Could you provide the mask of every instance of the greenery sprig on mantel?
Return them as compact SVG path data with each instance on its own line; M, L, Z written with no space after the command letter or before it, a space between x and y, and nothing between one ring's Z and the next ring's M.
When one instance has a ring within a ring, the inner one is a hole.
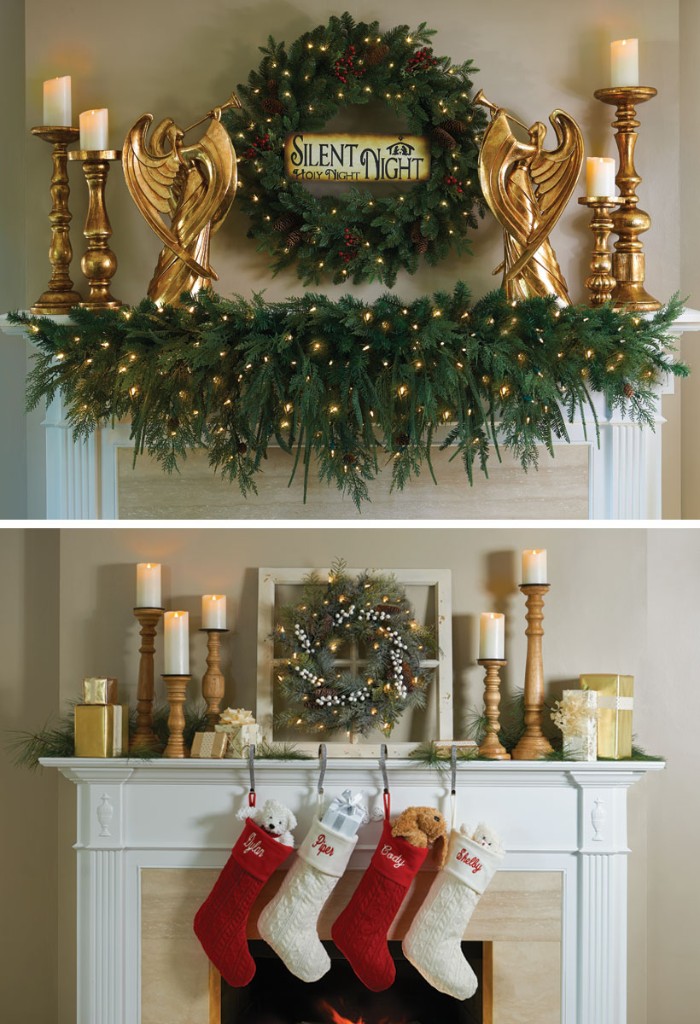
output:
M254 490L270 445L275 442L292 457L291 475L303 466L304 492L311 471L349 495L358 507L369 498L368 484L383 465L391 465L392 487L400 489L426 465L434 478L430 446L452 449L471 482L475 464L486 473L491 451L510 450L525 468L537 466L542 444L553 454L554 440L568 440L567 425L592 405L593 394L602 394L611 408L641 424L653 424L657 385L668 374L687 376L688 367L673 360L674 342L668 331L683 307L677 296L650 318L602 307L561 306L547 297L509 303L503 291L496 291L471 304L467 286L460 281L452 291L407 302L389 293L370 303L347 295L336 301L313 293L279 302L202 293L179 307L157 307L145 299L137 307L95 311L74 309L70 326L27 314L10 314L10 321L26 325L38 350L28 381L27 397L30 408L62 391L66 416L78 438L116 421L129 419L136 454L146 451L170 472L193 450L207 449L211 465L246 494Z

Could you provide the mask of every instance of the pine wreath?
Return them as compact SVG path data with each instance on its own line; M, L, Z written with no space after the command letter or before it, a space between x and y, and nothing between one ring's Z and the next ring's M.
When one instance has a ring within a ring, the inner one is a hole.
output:
M348 574L343 562L335 562L325 584L314 572L306 578L301 603L282 608L274 639L286 656L286 664L278 670L277 680L288 706L277 717L277 724L329 731L343 730L365 736L374 727L389 735L405 710L424 706L428 681L421 673L421 663L435 651L432 629L417 624L403 588L393 576L364 572L355 578ZM356 667L347 655L354 644L361 660Z
M258 70L250 73L247 86L238 86L243 107L225 112L224 119L239 154L239 204L252 218L249 236L260 240L260 248L273 256L273 272L293 264L305 285L331 279L335 283L378 280L392 286L401 267L414 274L421 255L433 266L453 251L469 252L469 232L478 226L476 214L485 212L477 172L480 131L485 127L485 113L470 100L472 61L453 65L448 57L435 57L429 44L434 31L421 24L415 32L402 25L381 33L377 22L356 24L348 12L301 36L288 48L270 38ZM432 157L430 178L391 195L374 196L367 187L354 187L336 195L315 196L301 183L285 179L282 147L289 132L321 130L342 108L380 100L401 118L408 132L430 136Z

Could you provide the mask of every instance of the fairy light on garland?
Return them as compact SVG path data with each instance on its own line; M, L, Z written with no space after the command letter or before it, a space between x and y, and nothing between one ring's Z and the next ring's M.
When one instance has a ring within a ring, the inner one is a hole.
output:
M365 572L351 578L342 561L335 562L325 585L315 573L306 578L301 604L283 608L275 632L276 645L284 652L286 662L278 667L277 682L288 706L277 717L277 725L365 734L378 725L388 736L406 709L423 707L428 680L421 674L421 662L435 653L433 631L416 623L405 592L393 576ZM365 659L361 665L346 656L354 644Z
M26 390L29 408L62 392L67 417L77 437L85 437L114 420L129 420L136 453L145 451L171 472L191 450L207 449L211 465L227 479L236 480L243 494L256 490L256 479L271 443L290 453L292 474L298 466L306 487L311 472L350 496L359 508L370 496L369 485L382 466L390 466L393 488L400 490L430 462L434 435L441 430L442 446L456 452L470 481L475 467L486 471L495 444L510 450L525 468L536 466L542 452L567 439L567 427L601 394L610 408L641 424L654 425L658 384L668 374L686 376L688 367L673 361L674 340L668 331L683 306L677 298L651 317L642 318L605 307L569 306L554 317L552 299L530 299L513 306L499 290L470 305L467 286L460 282L452 292L406 302L389 293L369 303L347 295L336 301L317 294L274 303L200 293L183 307L156 307L147 300L128 310L73 310L71 324L11 313L10 322L27 325L36 351Z
M250 236L259 240L260 248L271 255L273 272L294 264L303 283L380 281L392 286L400 268L414 274L422 257L433 266L449 254L469 252L469 236L485 209L475 169L479 150L479 135L486 126L486 113L470 101L472 61L452 66L450 58L434 56L429 42L435 33L423 24L413 33L404 25L381 32L377 23L357 23L346 13L304 34L288 47L270 38L258 70L250 72L248 84L237 87L243 108L224 111L223 120L239 152L239 205L251 216ZM373 197L365 185L332 195L317 196L301 183L288 180L284 175L283 144L289 132L320 130L344 108L378 101L384 103L405 125L405 132L430 136L432 158L430 179L397 193Z

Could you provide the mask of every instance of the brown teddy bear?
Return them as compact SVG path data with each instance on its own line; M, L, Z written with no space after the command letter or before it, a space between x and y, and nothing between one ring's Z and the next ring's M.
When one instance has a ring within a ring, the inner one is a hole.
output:
M442 867L445 861L447 853L447 825L441 813L432 807L409 807L400 814L392 828L392 836L403 838L416 847L425 848L439 842L439 847L435 846L434 853L436 861Z

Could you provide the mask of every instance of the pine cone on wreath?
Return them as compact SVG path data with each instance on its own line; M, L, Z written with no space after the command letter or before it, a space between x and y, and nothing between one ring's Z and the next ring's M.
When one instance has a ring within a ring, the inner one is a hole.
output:
M287 247L291 250L295 249L302 241L302 232L298 230L294 230L289 233L287 237L286 242Z
M284 113L285 108L282 102L278 98L273 97L263 99L261 105L263 110L270 115L276 115Z
M463 135L467 133L469 129L468 124L464 121L452 119L447 119L439 125L437 127L454 136Z
M380 43L369 46L365 52L365 64L370 67L375 67L384 62L390 51L389 45L383 43Z
M284 212L273 223L273 230L283 234L287 234L293 229L297 228L300 224L300 220L298 216L290 212Z
M421 231L420 222L416 221L412 226L410 236L414 246L415 251L420 255L424 255L428 249L428 240L423 236Z
M453 150L457 148L457 143L454 137L442 127L438 126L433 129L431 133L432 140L446 150Z
M412 689L415 683L415 678L409 663L405 661L402 664L402 674L404 683L409 690Z
M631 399L634 397L635 393L634 389L630 383L626 382L623 387L623 391L626 398Z

